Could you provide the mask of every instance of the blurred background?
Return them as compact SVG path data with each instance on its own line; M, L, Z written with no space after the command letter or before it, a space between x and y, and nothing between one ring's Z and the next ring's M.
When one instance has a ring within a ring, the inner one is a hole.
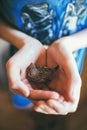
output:
M34 112L30 107L30 109L26 109L22 108L20 109L16 107L15 106L13 102L13 97L10 91L9 90L7 76L5 66L6 61L9 59L9 53L10 48L9 44L1 39L0 40L0 130L87 130L87 93L87 56L86 54L85 61L83 66L83 70L81 74L82 80L82 87L81 96L78 108L76 112L71 114L69 114L65 116L46 115Z

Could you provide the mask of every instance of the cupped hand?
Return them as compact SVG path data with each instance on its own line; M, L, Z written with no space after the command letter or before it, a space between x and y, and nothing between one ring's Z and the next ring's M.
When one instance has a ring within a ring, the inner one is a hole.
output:
M43 89L43 92L42 90L38 90L38 87L37 85L36 87L37 89L34 89L27 79L26 76L26 70L28 66L32 63L36 63L38 65L45 66L46 64L46 50L41 43L37 40L32 38L32 40L26 41L25 39L25 43L23 47L17 51L17 53L10 58L7 62L6 66L8 77L9 85L12 92L15 93L22 95L26 97L27 97L32 100L54 98L58 95L57 94L56 92L53 92L46 90Z
M57 92L58 94L58 99L50 99L46 101L41 101L37 102L35 108L34 106L34 110L40 112L48 114L65 114L76 111L78 104L80 96L81 84L81 79L79 74L78 71L76 63L71 51L62 40L57 40L48 48L47 53L47 65L48 67L53 68L58 65L59 67L59 68L55 74L52 80L49 84L48 87L52 90Z

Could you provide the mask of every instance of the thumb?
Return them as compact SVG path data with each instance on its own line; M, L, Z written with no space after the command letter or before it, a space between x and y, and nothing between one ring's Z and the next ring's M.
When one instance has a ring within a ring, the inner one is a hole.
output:
M79 100L81 88L82 83L80 75L78 73L78 76L76 78L75 76L69 87L69 91L67 91L67 94L66 99L72 102L75 102L73 101Z
M21 81L20 72L20 67L19 67L13 63L8 62L6 65L8 78L9 84L9 86L12 92L15 93L28 97L26 96L29 96L30 93L29 86L27 86Z

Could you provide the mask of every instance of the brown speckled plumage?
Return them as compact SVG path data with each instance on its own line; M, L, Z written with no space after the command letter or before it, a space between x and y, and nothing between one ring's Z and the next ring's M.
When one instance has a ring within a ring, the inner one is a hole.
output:
M27 69L27 78L29 81L30 82L35 84L39 83L37 84L48 84L52 79L52 75L57 71L58 67L57 65L56 67L52 69L46 66L36 66L35 64L31 63Z

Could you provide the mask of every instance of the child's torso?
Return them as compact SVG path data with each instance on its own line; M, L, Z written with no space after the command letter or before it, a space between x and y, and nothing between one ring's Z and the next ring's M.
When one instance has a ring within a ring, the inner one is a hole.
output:
M44 44L50 44L55 40L63 36L69 35L76 32L81 30L85 28L87 28L87 0L66 0L68 1L60 0L18 0L1 0L1 11L8 22L10 24L11 24L20 30L21 30L30 35L38 39Z

